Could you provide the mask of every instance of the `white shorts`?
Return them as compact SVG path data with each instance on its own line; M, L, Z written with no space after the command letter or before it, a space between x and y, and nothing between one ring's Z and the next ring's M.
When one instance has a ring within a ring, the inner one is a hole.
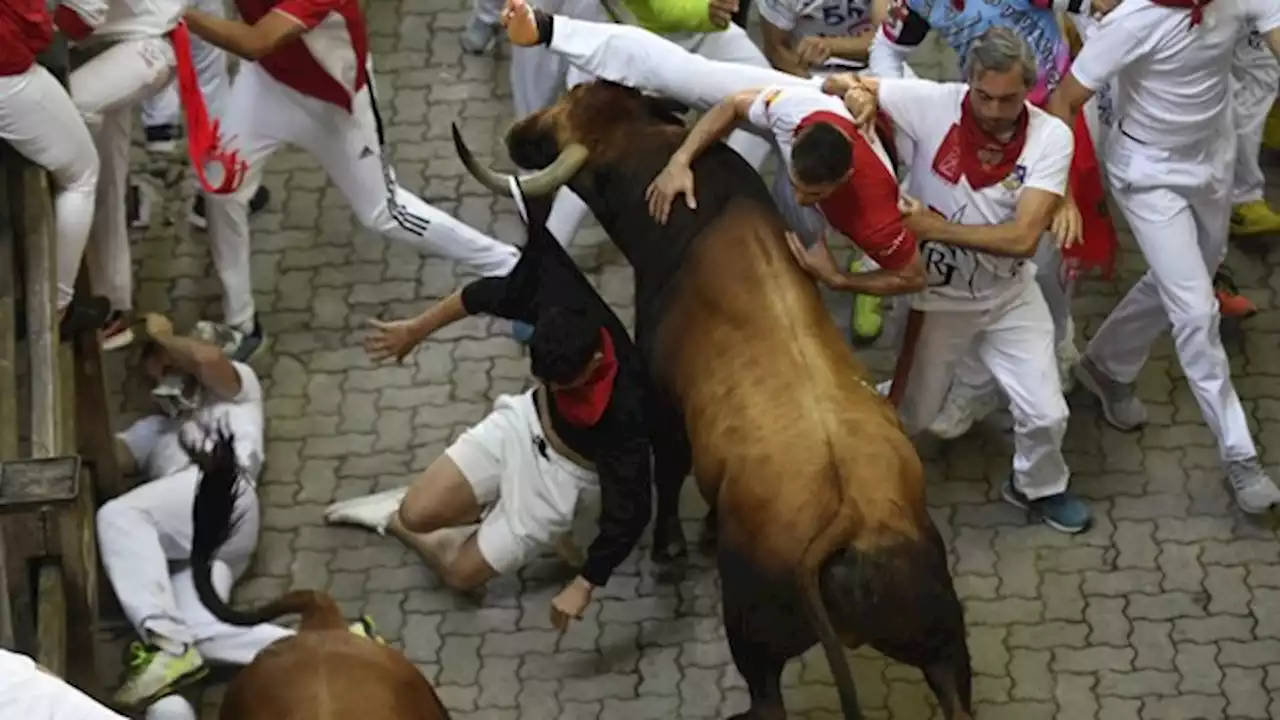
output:
M534 389L521 394L498 396L492 411L485 419L462 434L446 451L470 483L481 506L492 506L481 522L477 535L478 548L488 564L501 575L517 570L560 536L572 530L574 517L580 507L593 507L598 503L599 487L597 474L574 463L559 454L546 442L536 408Z

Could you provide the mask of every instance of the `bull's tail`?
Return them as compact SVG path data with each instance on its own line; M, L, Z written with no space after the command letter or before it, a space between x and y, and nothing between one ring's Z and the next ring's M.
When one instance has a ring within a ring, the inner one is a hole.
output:
M833 678L836 684L845 720L862 720L852 669L824 603L820 586L820 579L825 562L836 552L847 548L852 541L857 520L854 509L842 502L833 520L816 535L802 554L797 571L798 587L809 612L812 623L827 657Z
M342 629L346 624L335 602L326 594L313 591L292 591L260 608L244 611L232 609L219 595L211 582L211 564L219 549L224 545L243 518L235 513L240 492L255 492L250 483L242 482L244 474L236 456L233 435L226 429L221 427L209 433L213 441L208 449L185 444L186 450L201 473L193 509L193 539L190 559L196 593L201 602L215 617L231 625L250 626L269 621L284 614L297 613L303 615L303 627Z

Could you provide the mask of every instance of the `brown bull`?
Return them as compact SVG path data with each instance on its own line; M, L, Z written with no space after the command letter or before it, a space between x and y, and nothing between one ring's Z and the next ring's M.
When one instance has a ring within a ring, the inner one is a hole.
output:
M202 472L193 512L194 534L191 560L197 593L202 603L220 620L234 625L251 626L293 613L302 615L298 634L268 646L230 682L221 707L221 720L445 720L450 716L428 681L400 652L349 630L336 603L325 592L293 591L252 612L233 610L222 601L210 583L210 563L237 520L233 515L240 474L230 435L220 433L210 451L186 448Z
M678 200L666 225L655 224L646 207L645 189L682 141L687 128L639 92L601 81L574 88L555 105L521 120L507 136L508 149L517 166L542 169L522 181L528 195L550 193L565 183L584 200L634 268L636 281L636 338L658 387L682 418L692 453L692 468L716 526L725 628L734 660L749 687L753 705L737 718L785 718L780 679L785 663L820 641L832 666L846 719L861 717L844 647L869 644L893 658L922 668L948 719L971 716L971 672L962 611L949 574L944 544L925 508L923 466L892 409L869 384L868 376L838 332L815 287L793 261L784 238L785 226L760 176L730 148L720 144L694 161L697 210ZM455 143L469 171L494 192L507 193L506 178L477 165L455 128Z

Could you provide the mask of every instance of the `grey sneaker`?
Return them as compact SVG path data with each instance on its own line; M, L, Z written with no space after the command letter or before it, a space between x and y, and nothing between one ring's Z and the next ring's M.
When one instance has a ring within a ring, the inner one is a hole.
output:
M476 55L484 54L493 44L496 33L496 26L487 22L473 14L468 21L460 39L460 44L466 52Z
M1105 419L1114 427L1126 432L1138 429L1146 423L1147 415L1144 404L1135 396L1132 384L1122 383L1108 376L1097 367L1086 355L1075 367L1075 374L1078 381L1099 399Z
M1273 506L1280 505L1280 490L1263 469L1257 457L1227 463L1226 468L1227 477L1234 491L1238 506L1245 512L1251 514L1264 514Z
M224 354L234 361L246 363L261 349L265 339L261 326L255 315L253 330L248 332L231 326L203 321L198 324L197 338L221 348Z

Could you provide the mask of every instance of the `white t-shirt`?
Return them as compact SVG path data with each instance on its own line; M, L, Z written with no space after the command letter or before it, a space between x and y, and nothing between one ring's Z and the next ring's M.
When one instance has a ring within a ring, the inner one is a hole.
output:
M1065 123L1028 103L1027 139L1013 171L1003 182L974 191L963 177L953 185L934 170L934 161L953 127L959 123L968 85L909 79L881 79L878 105L890 116L897 130L915 143L908 194L954 223L966 225L997 225L1013 221L1023 188L1033 188L1064 195L1073 152L1073 135ZM1028 260L998 256L927 240L920 245L928 288L917 295L913 304L920 310L974 310L990 308L1021 289L1023 283L1033 281L1034 266Z
M1140 143L1171 150L1205 146L1231 129L1226 117L1231 63L1237 44L1251 29L1252 22L1264 34L1280 26L1280 0L1216 0L1203 8L1203 21L1195 27L1190 27L1190 10L1160 6L1148 0L1126 0L1105 17L1071 66L1071 73L1085 87L1096 92L1113 79L1120 131Z
M23 654L0 648L0 718L23 720L126 720L122 716L101 705L73 686L40 670L31 658Z
M91 43L102 41L117 41L164 36L175 28L182 17L187 3L182 0L110 0L107 4L107 11L105 19L94 31L86 42Z
M871 23L871 10L869 0L760 0L759 9L761 17L769 23L782 30L791 32L795 39L814 36L827 37L847 37L874 30ZM823 66L831 68L865 68L865 63L839 58L832 58Z
M241 379L241 391L236 397L228 400L210 398L206 389L207 403L192 413L173 418L163 415L151 415L140 419L119 435L129 448L143 474L151 480L181 472L193 466L182 445L181 439L186 438L191 444L206 447L211 444L206 431L220 427L228 428L233 433L237 456L249 480L256 484L265 455L263 390L256 374L248 365L232 361Z

